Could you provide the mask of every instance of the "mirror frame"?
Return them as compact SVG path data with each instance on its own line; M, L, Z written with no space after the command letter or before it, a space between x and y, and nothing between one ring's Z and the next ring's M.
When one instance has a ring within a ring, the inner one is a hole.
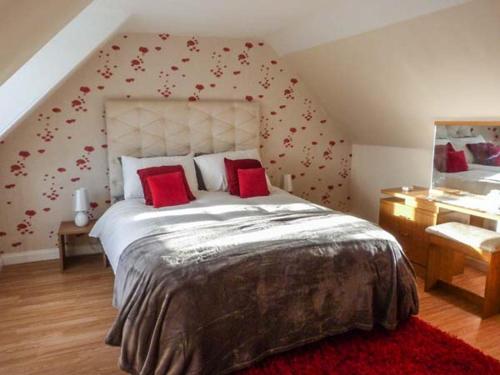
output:
M434 122L434 126L496 126L494 127L500 126L500 121L496 120L490 120L492 121L484 120L480 121L474 120L438 120Z

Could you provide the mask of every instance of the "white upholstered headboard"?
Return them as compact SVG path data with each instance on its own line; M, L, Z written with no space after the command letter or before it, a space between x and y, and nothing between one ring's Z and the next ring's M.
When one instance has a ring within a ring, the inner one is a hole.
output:
M119 157L123 155L139 157L186 154L190 152L201 153L208 153L259 148L260 111L258 103L235 101L202 101L198 102L155 100L111 100L106 102L106 116L109 176L112 203L123 197L123 179Z

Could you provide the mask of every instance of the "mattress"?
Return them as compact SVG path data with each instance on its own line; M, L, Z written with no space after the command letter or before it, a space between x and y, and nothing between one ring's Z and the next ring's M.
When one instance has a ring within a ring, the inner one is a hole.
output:
M97 222L91 232L89 236L99 238L114 272L116 272L120 256L128 245L140 238L165 231L167 227L169 231L190 229L195 230L199 226L231 219L237 217L252 217L260 214L278 212L295 212L313 209L323 211L328 209L302 199L273 186L269 196L243 199L231 195L226 192L216 192L200 191L197 195L197 199L187 204L156 209L151 206L146 206L143 199L133 199L123 200L113 204Z

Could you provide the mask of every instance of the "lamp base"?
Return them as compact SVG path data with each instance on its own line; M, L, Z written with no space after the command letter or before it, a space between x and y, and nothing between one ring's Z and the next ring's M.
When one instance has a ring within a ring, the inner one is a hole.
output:
M85 226L89 223L89 219L86 213L82 211L80 211L76 213L74 220L75 225L79 227L83 227Z

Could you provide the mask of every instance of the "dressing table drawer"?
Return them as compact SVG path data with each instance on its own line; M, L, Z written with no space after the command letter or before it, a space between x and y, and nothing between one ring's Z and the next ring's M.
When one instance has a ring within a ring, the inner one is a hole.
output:
M418 270L425 270L427 263L428 256L427 243L427 236L424 230L429 226L434 225L437 219L437 214L422 209L406 205L403 199L391 197L392 198L385 198L380 200L380 208L379 223L382 228L394 235L402 247L405 253Z

